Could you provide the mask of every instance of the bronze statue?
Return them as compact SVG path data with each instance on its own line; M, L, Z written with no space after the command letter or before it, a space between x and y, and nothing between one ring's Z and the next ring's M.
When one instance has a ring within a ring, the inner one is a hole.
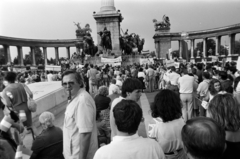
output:
M77 29L81 29L80 24L81 23L77 23L73 22L77 27Z
M134 54L138 52L140 54L141 54L141 50L142 51L145 40L144 39L140 39L139 35L138 35L134 33L130 33L132 34L128 35L128 28L124 33L122 29L123 36L120 36L119 41L120 39L120 47L122 51L122 53L127 55Z
M101 45L106 52L107 52L111 50L112 50L111 34L111 33L108 29L107 31L107 27L104 27L104 30L99 32L98 34L99 34L101 38L100 47Z
M160 21L160 22L155 19L153 19L154 26L156 30L158 29L162 29L167 28L165 29L170 29L170 24L171 26L170 21L170 20L168 16L164 15L162 19L162 21Z

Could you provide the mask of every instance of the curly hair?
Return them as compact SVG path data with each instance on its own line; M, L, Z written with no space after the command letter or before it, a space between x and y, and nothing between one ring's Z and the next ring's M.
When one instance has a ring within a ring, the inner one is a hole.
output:
M100 88L99 86L98 92L100 95L107 96L109 94L108 89L108 87L106 86L101 86Z
M239 105L232 95L233 94L226 93L224 94L218 94L213 98L209 104L208 110L209 116L215 120L223 127L227 130L232 131L236 131L240 129L240 109Z
M151 105L151 114L153 118L159 117L162 118L163 122L166 122L178 119L182 116L182 107L180 97L174 92L170 90L166 89L161 91L155 96L154 101Z
M216 95L218 93L214 87L215 82L216 83L219 83L220 85L220 91L222 91L222 86L220 81L216 79L212 79L209 84L209 89L208 89L211 95Z

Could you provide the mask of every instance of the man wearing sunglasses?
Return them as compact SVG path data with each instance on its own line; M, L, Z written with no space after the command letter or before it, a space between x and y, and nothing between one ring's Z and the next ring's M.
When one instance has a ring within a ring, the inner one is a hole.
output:
M80 74L72 70L68 70L62 74L62 85L68 94L69 98L68 103L65 114L63 129L63 153L66 159L89 159L93 157L98 147L97 134L96 119L96 107L94 101L88 92L87 93L84 87L83 80L80 75Z

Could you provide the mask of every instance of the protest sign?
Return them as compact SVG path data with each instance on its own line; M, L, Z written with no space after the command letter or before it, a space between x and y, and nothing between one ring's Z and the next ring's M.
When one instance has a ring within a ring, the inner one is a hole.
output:
M175 61L173 60L166 60L166 66L168 67L175 66Z

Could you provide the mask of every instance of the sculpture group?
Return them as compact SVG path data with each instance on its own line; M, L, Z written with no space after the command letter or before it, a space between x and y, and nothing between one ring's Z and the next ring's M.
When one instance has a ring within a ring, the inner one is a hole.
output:
M101 37L101 41L99 45L102 47L104 52L106 53L110 53L112 49L112 46L111 33L108 29L107 31L107 27L104 27L103 31L98 32L99 36Z
M153 23L154 23L155 30L164 29L170 29L170 24L171 26L170 21L170 20L168 16L164 15L162 19L162 21L158 21L155 19L153 19Z
M78 56L84 57L86 53L87 54L93 56L94 56L97 51L97 47L94 44L94 42L91 35L92 30L91 29L89 24L86 24L84 28L81 28L80 23L75 23L74 21L74 23L77 27L76 34L78 39L81 38L82 38L83 42L76 42L76 47L80 50L82 51L78 52L79 55Z
M132 33L129 35L128 32L128 28L123 35L124 36L120 35L120 47L123 54L127 55L139 53L140 55L143 48L144 42L145 44L145 39L140 39L140 36L138 34Z

